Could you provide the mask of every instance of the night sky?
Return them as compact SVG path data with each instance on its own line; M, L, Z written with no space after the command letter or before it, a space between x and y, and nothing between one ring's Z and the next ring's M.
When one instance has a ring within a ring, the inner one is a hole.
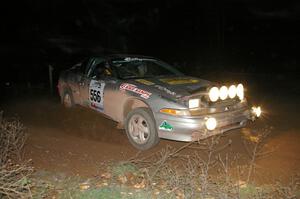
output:
M300 1L259 1L251 0L203 1L165 0L157 1L135 0L109 0L105 1L93 0L64 1L60 0L29 0L19 1L13 0L1 5L1 42L0 49L3 60L1 68L1 82L9 81L22 83L23 82L47 82L47 72L49 63L53 66L56 74L72 65L86 56L116 53L130 53L154 56L176 65L187 74L192 71L205 72L216 71L220 72L225 71L249 73L298 73L300 36Z

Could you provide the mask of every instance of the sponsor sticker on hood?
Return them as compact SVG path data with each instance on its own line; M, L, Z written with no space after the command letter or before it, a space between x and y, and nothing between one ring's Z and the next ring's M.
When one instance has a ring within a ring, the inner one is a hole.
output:
M167 94L175 96L176 94L176 93L170 90L169 89L159 85L155 85L154 87L167 93Z
M170 85L188 84L192 84L197 83L200 81L197 79L191 79L175 78L168 78L164 79L160 79L160 81L166 83Z

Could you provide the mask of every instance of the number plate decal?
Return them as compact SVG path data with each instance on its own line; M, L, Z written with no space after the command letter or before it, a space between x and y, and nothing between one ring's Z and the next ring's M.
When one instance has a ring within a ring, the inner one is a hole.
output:
M104 106L103 105L104 99L103 97L105 84L104 82L100 82L95 80L91 80L89 88L89 95L90 107L97 110L102 112L104 110Z

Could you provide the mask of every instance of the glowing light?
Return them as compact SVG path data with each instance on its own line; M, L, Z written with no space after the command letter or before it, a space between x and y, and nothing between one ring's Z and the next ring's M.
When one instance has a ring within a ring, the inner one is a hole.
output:
M217 124L217 122L215 118L209 118L207 119L205 124L207 129L210 130L214 130L216 128Z
M229 88L228 93L229 96L232 100L235 96L236 98L237 93L237 89L235 85L231 85Z
M241 100L245 99L244 98L244 88L242 84L238 84L237 89L236 93L237 91L237 95L240 99Z
M256 117L260 117L262 112L261 107L259 106L257 107L252 107L252 111L255 115Z
M220 93L218 94L221 96L219 96L221 100L225 100L228 96L228 88L226 86L222 86L220 89Z
M189 108L192 108L190 109L195 108L199 107L200 100L198 99L190 99L189 102Z
M219 89L216 87L212 87L209 92L209 97L212 102L214 102L218 100L219 96Z

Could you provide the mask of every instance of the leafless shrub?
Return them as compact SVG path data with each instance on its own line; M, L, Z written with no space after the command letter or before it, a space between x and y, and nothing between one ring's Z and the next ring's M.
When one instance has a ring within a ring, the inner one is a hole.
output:
M27 136L25 132L25 128L21 122L17 119L13 119L7 120L3 118L1 119L0 128L0 166L4 165L8 160L9 159L13 159L17 161L21 161L23 153L22 152Z
M205 198L218 195L220 199L229 194L220 192L220 184L215 183L210 174L211 169L219 166L220 162L223 162L222 177L223 174L227 175L222 182L222 185L231 183L229 180L229 162L228 158L224 161L219 153L231 144L231 140L224 144L220 144L219 141L220 137L215 136L200 142L188 143L177 149L169 146L156 153L139 159L139 154L133 158L129 160L140 168L147 168L147 171L149 178L147 178L148 182L152 189L156 188L152 186L159 184L160 187L167 191L167 194L173 193L177 196L178 194L187 198ZM221 191L227 191L224 187ZM189 152L185 153L187 149Z
M276 198L280 198L295 199L300 196L300 175L296 175L292 177L291 178L289 182L290 183L285 184L279 181L275 184L274 188L273 197Z
M26 163L19 163L23 161L22 160L23 153L22 153L24 145L26 141L27 136L23 124L19 120L15 119L7 120L3 118L1 112L0 117L0 198L27 198L31 197L28 177L32 172L32 167L28 166L28 162Z
M128 161L138 166L137 167L147 171L145 178L152 189L157 189L157 185L164 190L168 190L165 194L170 194L174 193L177 197L178 191L185 198L242 198L246 193L246 198L266 198L266 195L271 194L271 192L266 193L266 190L260 189L249 183L250 179L256 168L256 160L266 156L273 152L273 149L270 150L265 148L265 142L273 127L265 127L254 134L250 133L244 143L249 156L249 163L244 165L239 165L240 154L232 154L224 153L227 147L231 144L231 139L226 143L220 141L220 136L215 136L198 142L188 143L177 149L169 146L156 153L141 158L139 153ZM292 188L281 189L281 194L291 192ZM234 168L238 168L237 174Z
M0 111L0 124L2 124L3 116L3 111Z
M14 198L31 198L30 185L30 181L28 177L33 171L32 167L28 166L25 164L20 165L18 164L13 164L9 162L0 167L0 199L1 197Z
M256 132L248 132L244 133L244 138L243 142L250 159L246 182L249 183L252 175L254 173L257 166L255 162L256 162L257 159L264 157L270 154L275 151L273 149L266 151L264 147L267 138L270 134L272 130L272 127L266 126L266 127Z

